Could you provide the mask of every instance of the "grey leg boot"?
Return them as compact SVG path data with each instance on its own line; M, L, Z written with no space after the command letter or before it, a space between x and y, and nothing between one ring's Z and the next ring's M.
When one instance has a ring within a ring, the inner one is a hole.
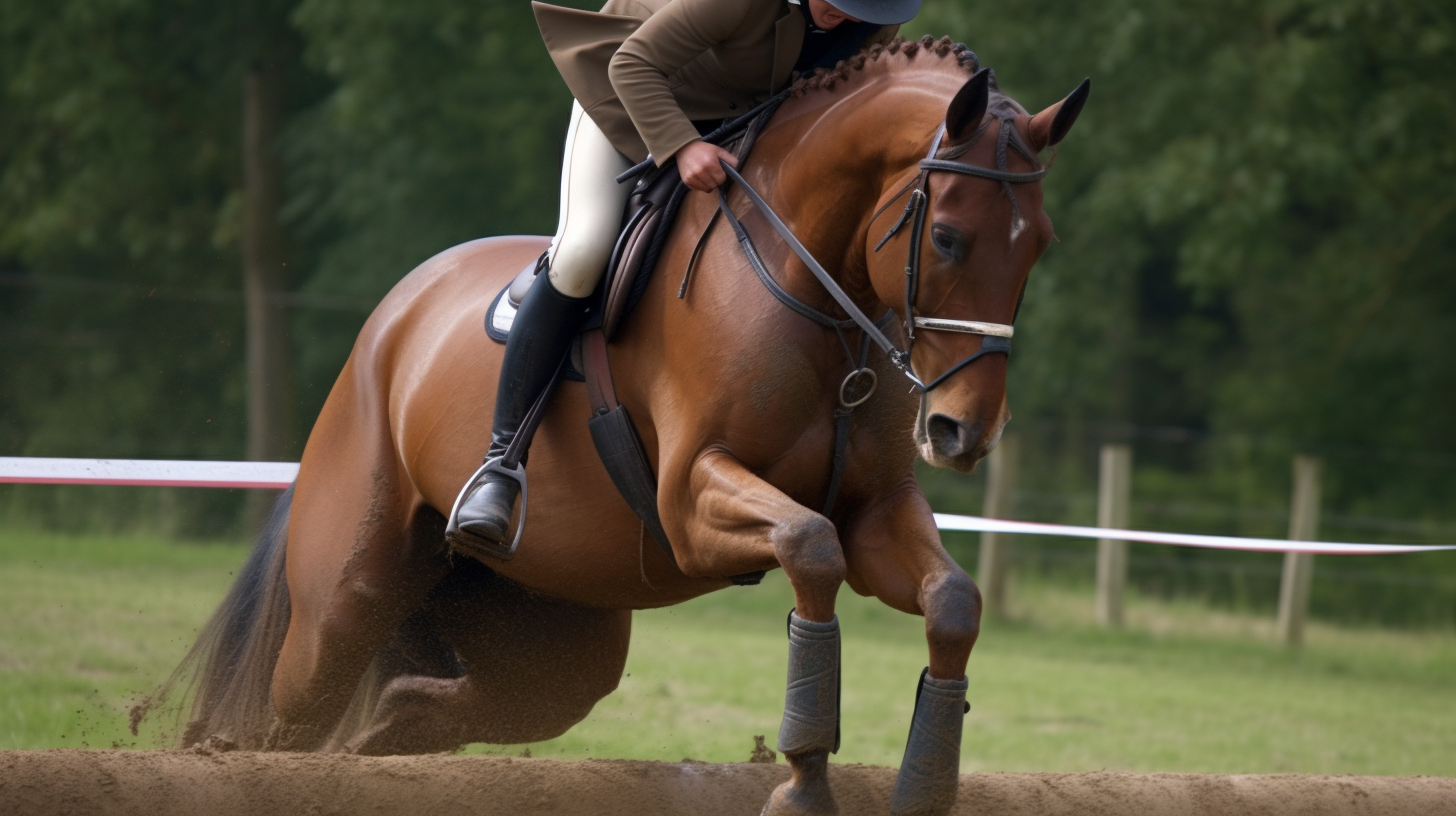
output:
M930 677L927 670L922 675L910 732L904 757L892 795L890 811L893 816L942 816L950 811L955 801L959 778L959 759L964 715L969 711L966 702L968 680L964 677L958 680L940 680Z
M529 409L556 374L582 320L590 298L571 298L556 291L543 269L522 299L507 341L497 392L491 441L485 461L502 457L517 434ZM485 554L499 557L510 541L510 516L521 486L514 479L486 470L465 487L445 534L451 545L471 554Z

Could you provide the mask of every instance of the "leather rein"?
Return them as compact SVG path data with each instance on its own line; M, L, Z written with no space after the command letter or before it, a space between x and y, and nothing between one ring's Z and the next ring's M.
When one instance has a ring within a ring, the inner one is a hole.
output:
M837 331L854 324L863 331L866 345L871 342L885 352L889 359L924 395L945 382L953 375L986 354L1001 353L1009 355L1014 328L1009 324L922 316L915 313L920 277L920 261L925 220L929 207L929 180L932 172L950 172L1000 182L1010 196L1010 185L1039 182L1047 174L1047 167L1025 174L936 158L945 134L944 124L938 130L926 158L919 162L917 176L881 208L880 212L909 191L909 202L898 220L875 247L876 253L908 223L911 227L906 272L906 308L902 322L908 345L902 352L858 306L807 249L758 192L730 164L720 163L729 179L741 186L746 196L848 316L848 320L837 320L792 297L769 276L745 229L729 207L725 193L719 188L720 210L732 226L755 271L772 294L795 311ZM926 384L912 370L910 358L918 329L983 335L981 348ZM848 408L845 389L856 376L866 371L862 353L857 368L841 387L840 404Z

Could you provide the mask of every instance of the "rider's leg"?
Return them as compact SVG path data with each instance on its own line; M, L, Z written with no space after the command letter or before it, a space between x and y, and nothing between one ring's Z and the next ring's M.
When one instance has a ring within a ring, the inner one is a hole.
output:
M579 103L574 102L562 170L558 227L549 249L549 279L561 294L578 298L589 296L603 274L620 229L625 205L633 185L616 183L616 177L631 167L633 163L616 150L592 119L585 115Z
M579 325L589 297L604 271L621 224L623 209L632 185L618 185L614 178L632 164L614 148L594 122L574 103L562 170L560 221L547 256L548 274L538 276L522 300L507 341L496 398L492 440L485 459L501 456L514 438L530 408L555 373ZM514 480L489 472L464 487L465 494L448 534L452 542L469 546L473 539L499 543L508 542L510 513L520 488Z

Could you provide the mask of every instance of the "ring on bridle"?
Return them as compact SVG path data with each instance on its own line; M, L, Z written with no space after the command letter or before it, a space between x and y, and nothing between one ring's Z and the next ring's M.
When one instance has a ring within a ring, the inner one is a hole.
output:
M874 370L867 367L862 367L853 371L842 381L839 391L839 402L842 408L852 409L866 402L875 392L877 385L877 375Z
M904 350L897 348L848 295L803 245L763 198L736 169L725 162L719 162L728 178L742 188L750 203L757 209L849 317L865 334L922 393L927 393L967 366L986 355L995 353L1010 354L1013 325L981 321L919 316L914 313L919 285L921 247L929 199L929 177L932 172L950 172L1000 182L1015 206L1009 185L1037 182L1046 176L1047 169L1018 173L936 158L945 134L943 124L936 134L926 158L918 164L919 174L887 203L886 207L908 192L909 200L903 213L875 247L876 253L907 224L911 225L910 242L906 264L906 293L903 323L907 344ZM974 334L983 336L981 348L926 384L913 372L910 360L917 329ZM726 197L720 194L720 208L733 226L752 261L757 259L745 230L727 206ZM854 371L841 385L840 400L846 407L845 388L861 371ZM1010 126L1010 120L1003 120L1002 128Z

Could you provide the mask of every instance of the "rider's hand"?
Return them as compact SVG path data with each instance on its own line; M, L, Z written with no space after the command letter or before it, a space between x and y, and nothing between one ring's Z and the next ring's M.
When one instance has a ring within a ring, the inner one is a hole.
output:
M736 169L737 161L733 154L717 146L700 141L693 141L678 150L675 156L682 179L691 189L702 192L710 192L726 181L726 174L719 165L720 159Z

